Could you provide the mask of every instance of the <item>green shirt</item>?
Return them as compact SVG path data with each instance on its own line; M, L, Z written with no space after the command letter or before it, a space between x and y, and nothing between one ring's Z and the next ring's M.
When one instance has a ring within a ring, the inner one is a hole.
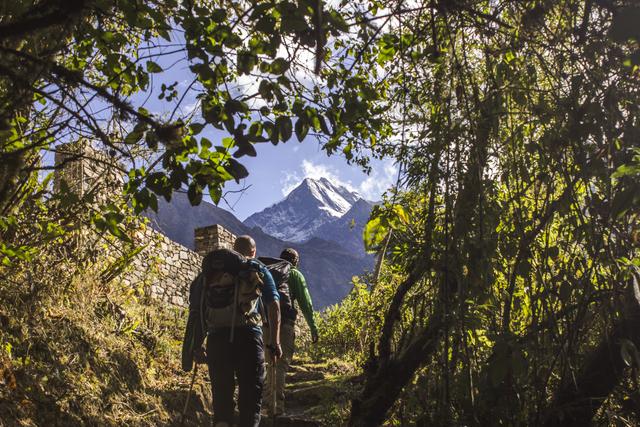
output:
M303 314L306 321L310 328L312 333L317 334L317 328L313 314L313 307L311 298L303 274L295 268L290 269L288 284L291 296L292 302L297 301L299 307Z

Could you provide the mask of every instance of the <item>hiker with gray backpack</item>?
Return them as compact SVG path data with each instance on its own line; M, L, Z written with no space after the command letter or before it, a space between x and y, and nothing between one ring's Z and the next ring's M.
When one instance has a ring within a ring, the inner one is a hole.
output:
M318 339L318 332L313 313L313 307L304 276L298 269L299 255L295 249L287 248L282 251L279 258L260 257L259 260L267 266L275 281L279 297L282 322L278 331L282 345L283 354L281 358L269 362L270 366L267 372L265 398L269 415L276 417L284 413L285 394L284 394L286 374L292 361L295 348L295 325L298 313L296 306L299 307L310 329L312 342L316 343ZM271 325L265 325L264 332L266 338L271 336Z
M182 354L182 366L185 371L191 371L194 362L208 364L213 396L214 426L223 427L234 425L234 392L237 379L238 387L238 426L243 427L257 427L260 422L260 411L265 375L265 353L261 327L265 308L269 322L276 332L267 345L271 359L275 362L282 354L279 338L280 317L279 298L273 278L266 267L255 259L255 243L250 236L241 236L236 239L234 250L217 249L204 256L201 272L191 285L189 301L189 314ZM202 348L206 337L206 351Z

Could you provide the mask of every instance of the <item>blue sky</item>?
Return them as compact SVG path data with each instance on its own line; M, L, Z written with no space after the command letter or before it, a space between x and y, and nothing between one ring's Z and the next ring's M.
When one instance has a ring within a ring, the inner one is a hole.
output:
M321 149L317 141L308 138L301 143L293 138L288 142L274 146L269 143L259 144L257 148L258 154L256 158L244 157L240 159L249 170L250 176L240 185L251 186L241 194L228 194L227 199L237 217L243 220L248 216L280 200L306 177L316 178L325 177L336 183L357 191L365 198L371 200L380 200L384 191L395 182L397 169L391 161L373 160L373 169L370 175L363 173L360 168L354 165L348 165L343 157L336 155L329 157ZM233 183L226 190L235 190L242 187ZM221 207L229 208L221 201Z
M372 160L372 174L366 175L357 165L348 165L345 159L339 155L327 156L316 139L310 135L301 144L294 136L286 143L281 143L274 147L271 143L256 144L257 158L246 157L239 159L249 170L250 176L238 184L231 182L225 189L226 193L225 200L220 202L220 207L230 210L241 220L279 201L306 177L317 178L326 177L336 184L341 184L360 193L366 199L375 201L380 200L385 190L396 181L397 168L391 160ZM166 119L177 104L177 99L170 102L158 100L159 89L162 83L169 85L176 82L180 98L192 82L193 76L182 54L163 56L159 62L166 71L152 75L151 97L148 93L134 97L134 105L138 106L142 103L151 112ZM197 92L191 89L185 96L177 109L182 117L193 115L195 121L201 121L196 98ZM215 144L228 134L207 126L199 136L205 136ZM240 84L249 85L257 84L244 75L245 81ZM243 193L236 192L245 187Z

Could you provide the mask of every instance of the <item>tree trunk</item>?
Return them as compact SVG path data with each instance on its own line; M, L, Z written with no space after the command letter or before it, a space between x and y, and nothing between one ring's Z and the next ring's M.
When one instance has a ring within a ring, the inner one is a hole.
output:
M575 380L562 385L556 393L549 410L545 426L550 427L564 426L571 427L579 427L589 425L597 411L619 383L623 380L626 363L622 356L623 346L630 346L626 340L631 341L636 349L640 349L640 290L636 280L631 286L630 306L622 318L616 321L598 345L586 359Z
M429 322L429 326L420 333L406 348L402 353L392 358L386 363L377 367L374 373L368 376L366 385L360 397L353 401L350 419L348 425L352 427L369 427L381 425L385 420L388 412L398 398L403 388L409 383L415 372L434 352L443 330L443 320L440 312L432 316Z

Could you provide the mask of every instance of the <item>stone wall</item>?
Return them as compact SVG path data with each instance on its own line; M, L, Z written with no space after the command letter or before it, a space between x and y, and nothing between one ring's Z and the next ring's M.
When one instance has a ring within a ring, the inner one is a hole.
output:
M97 243L105 237L95 235L90 239L82 239L87 245L78 250L95 250L95 247L102 246L101 252L111 261L112 265L117 265L119 260L126 260L124 269L114 269L118 273L107 280L118 280L131 287L142 288L147 295L176 306L184 307L188 306L188 293L190 284L200 270L203 255L218 247L232 248L236 236L218 224L195 229L195 252L171 240L142 222L136 222L130 228L130 234L134 243L133 247L112 241L108 246ZM98 188L120 189L124 181L116 165L109 166L111 161L109 157L89 145L76 143L59 146L56 155L56 164L62 166L54 180L54 191L71 191L82 197ZM97 202L109 196L105 191L99 191L100 197L90 199ZM142 248L135 256L128 258L126 254L137 248Z
M225 248L232 249L236 236L220 225L214 224L215 225L195 229L195 251L199 254L203 256L214 248L222 247Z
M81 140L77 142L59 145L56 149L55 156L55 165L61 167L54 176L54 191L60 191L64 190L72 192L81 197L91 196L88 200L95 203L109 201L110 192L115 188L120 188L124 182L124 172L121 165L114 161L112 157L92 146L86 141Z
M206 240L201 242L197 253L171 240L162 234L151 228L147 227L136 233L135 242L137 246L144 246L144 248L132 261L129 271L122 275L123 282L131 286L144 284L145 289L150 296L178 306L187 306L189 286L201 269L202 257L213 249L222 247L231 248L236 237L223 227L217 224L211 226L194 229L197 243L200 236L207 236Z

